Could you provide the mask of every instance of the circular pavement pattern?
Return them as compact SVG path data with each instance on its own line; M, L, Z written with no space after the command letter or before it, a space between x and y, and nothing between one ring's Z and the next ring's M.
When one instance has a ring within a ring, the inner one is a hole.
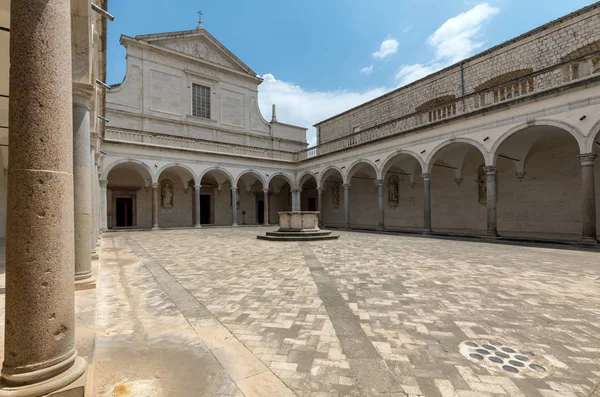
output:
M464 357L492 371L499 372L515 377L524 378L544 378L553 374L554 370L553 366L541 356L537 356L532 352L515 345L507 344L494 340L471 340L462 342L459 346L459 350Z

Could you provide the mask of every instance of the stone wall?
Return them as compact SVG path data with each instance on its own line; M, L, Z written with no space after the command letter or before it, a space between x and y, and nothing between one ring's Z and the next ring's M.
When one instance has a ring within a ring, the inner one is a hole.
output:
M563 58L578 48L586 47L589 52L596 48L592 44L600 41L600 10L596 4L583 10L580 15L575 13L514 39L464 61L462 68L463 72L465 94L475 92L477 88L502 75L504 80L513 78L511 72L517 77L524 69L538 70L561 63ZM350 134L356 130L363 130L412 113L422 104L443 96L453 95L459 98L462 94L461 83L461 65L457 64L452 66L318 124L319 143L325 143Z

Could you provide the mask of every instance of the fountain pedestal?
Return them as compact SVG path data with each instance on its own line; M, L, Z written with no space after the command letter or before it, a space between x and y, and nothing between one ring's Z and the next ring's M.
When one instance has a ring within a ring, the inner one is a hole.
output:
M339 235L335 235L328 231L320 230L318 221L320 212L316 211L285 211L279 213L279 230L275 232L268 232L264 235L257 236L258 239L276 241L313 241L339 239Z

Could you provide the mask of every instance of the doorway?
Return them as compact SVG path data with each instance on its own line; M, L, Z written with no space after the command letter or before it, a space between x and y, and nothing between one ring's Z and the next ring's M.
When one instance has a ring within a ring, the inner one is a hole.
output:
M257 199L257 223L259 224L263 224L265 223L264 216L264 199Z
M133 198L116 198L116 227L133 227Z
M201 194L200 199L200 223L203 224L211 224L211 195L207 195Z
M308 200L308 211L317 211L317 202L315 197L309 197Z

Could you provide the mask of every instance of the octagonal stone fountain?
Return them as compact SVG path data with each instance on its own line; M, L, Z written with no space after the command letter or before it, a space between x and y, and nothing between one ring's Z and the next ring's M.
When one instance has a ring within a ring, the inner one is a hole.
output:
M320 230L319 225L319 211L285 211L279 213L279 229L275 232L268 232L264 235L257 236L258 239L276 241L313 241L338 239L339 235L333 234L329 231Z

